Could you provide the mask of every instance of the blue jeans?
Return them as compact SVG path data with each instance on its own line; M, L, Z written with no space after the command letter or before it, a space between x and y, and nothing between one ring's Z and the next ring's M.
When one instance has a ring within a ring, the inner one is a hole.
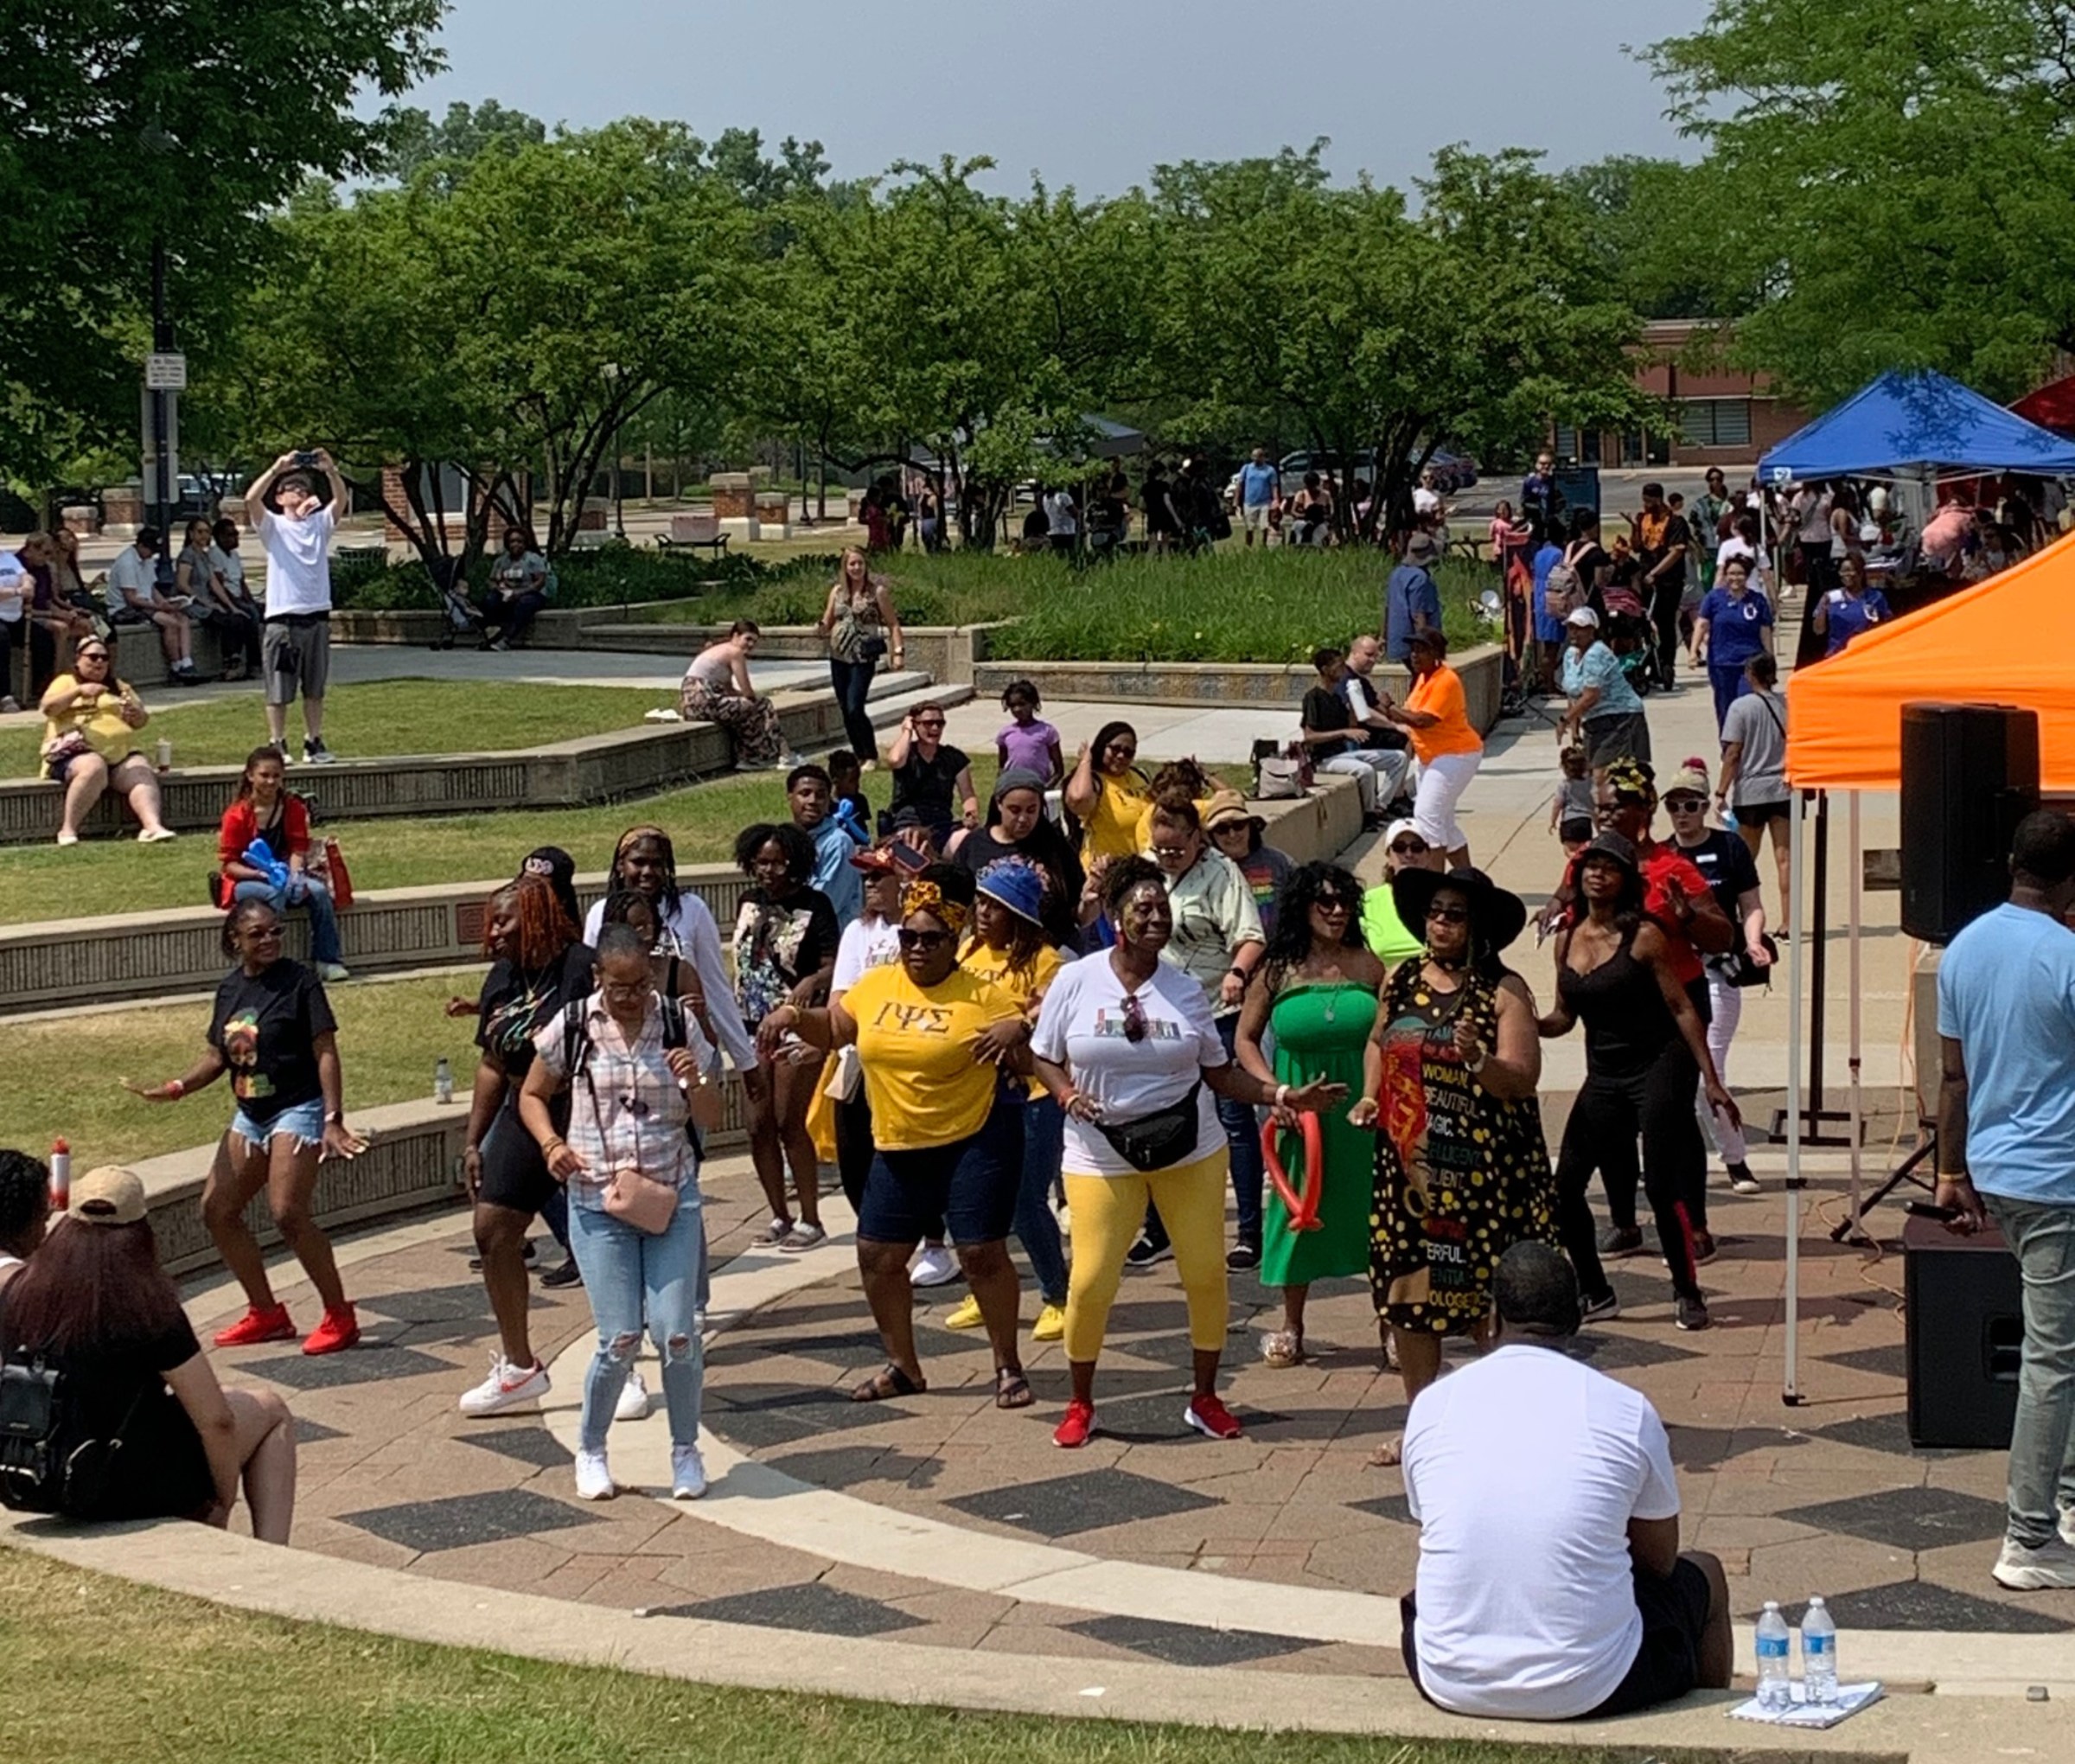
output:
M1711 658L1708 666L1715 710L1718 734L1733 702L1748 688L1742 664L1718 665Z
M1229 1141L1232 1186L1236 1203L1238 1238L1258 1246L1261 1240L1261 1217L1265 1170L1261 1145L1261 1124L1256 1109L1251 1105L1219 1096L1215 1099L1217 1116ZM1216 1019L1221 1039L1229 1055L1234 1049L1239 1013L1234 1013Z
M2025 1547L2036 1548L2056 1537L2059 1507L2075 1505L2075 1206L2034 1203L1989 1194L1982 1198L2020 1265L2025 1332L2008 1474L2008 1536Z
M843 721L849 746L861 762L876 757L876 732L866 708L878 663L874 661L852 662L831 658L829 665L832 685Z
M703 1386L703 1345L694 1321L695 1289L700 1273L703 1212L695 1179L686 1182L674 1219L663 1234L651 1236L594 1206L572 1205L569 1216L571 1246L583 1275L598 1333L598 1347L585 1377L578 1441L583 1450L603 1450L616 1403L638 1352L644 1317L661 1358L661 1381L673 1444L694 1446L698 1441Z
M278 889L270 883L253 879L239 880L234 885L234 900L263 899L284 918L290 909L298 905L307 907L311 920L311 953L313 961L323 963L340 962L341 947L335 911L327 886L315 877L305 875L299 878L291 876L287 889Z
M1024 1108L1024 1162L1014 1221L1014 1231L1022 1244L1044 1303L1063 1307L1067 1297L1067 1272L1062 1238L1050 1203L1052 1188L1058 1183L1063 1162L1064 1113L1048 1094L1028 1100Z

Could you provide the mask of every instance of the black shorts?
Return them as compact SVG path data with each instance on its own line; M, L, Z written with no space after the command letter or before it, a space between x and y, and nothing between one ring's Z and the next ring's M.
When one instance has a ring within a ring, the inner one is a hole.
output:
M1627 757L1648 763L1651 757L1650 733L1644 712L1608 713L1586 719L1581 725L1587 752L1588 765L1594 770L1600 770L1618 759Z
M1733 811L1739 826L1763 827L1772 821L1791 820L1791 805L1790 800L1733 806Z
M477 1200L532 1216L540 1212L560 1186L548 1170L538 1143L518 1119L515 1105L517 1088L514 1084L508 1095L481 1147L482 1173Z
M1644 1627L1638 1652L1618 1686L1597 1707L1575 1719L1598 1721L1678 1701L1699 1684L1698 1648L1707 1624L1712 1592L1706 1574L1695 1563L1681 1556L1669 1576L1659 1576L1637 1566L1631 1575L1634 1597ZM1414 1637L1416 1610L1414 1595L1408 1594L1401 1599L1402 1658L1415 1689L1431 1703L1420 1678Z
M1559 828L1559 840L1566 846L1588 844L1594 835L1594 823L1590 817L1580 816L1562 819Z
M942 1227L954 1245L969 1246L1006 1239L1013 1220L1022 1174L1025 1092L1019 1090L999 1092L990 1115L978 1133L947 1146L916 1150L879 1150L872 1158L856 1229L859 1238L884 1243L914 1244Z

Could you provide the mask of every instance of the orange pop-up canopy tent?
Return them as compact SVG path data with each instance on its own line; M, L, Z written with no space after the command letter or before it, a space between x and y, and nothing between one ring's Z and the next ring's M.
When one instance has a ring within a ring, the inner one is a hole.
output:
M1900 787L1900 706L1910 700L1990 703L2034 709L2039 715L2041 789L2053 794L2075 794L2075 533L1982 583L1860 636L1841 655L1790 676L1787 774L1797 789L1894 790Z

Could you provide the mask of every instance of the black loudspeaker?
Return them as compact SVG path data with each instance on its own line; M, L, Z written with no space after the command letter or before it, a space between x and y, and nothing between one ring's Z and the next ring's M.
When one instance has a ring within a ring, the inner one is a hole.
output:
M2007 1450L2013 1429L2023 1337L2021 1280L2017 1262L1992 1224L1974 1236L1956 1237L1937 1221L1911 1217L1904 1228L1907 1434L1913 1447Z
M2037 713L2029 710L1990 705L1912 703L1901 707L1900 789L1901 924L1908 936L1934 943L1947 943L1974 917L2006 900L2009 891L2008 857L2017 823L2039 807L2039 741Z

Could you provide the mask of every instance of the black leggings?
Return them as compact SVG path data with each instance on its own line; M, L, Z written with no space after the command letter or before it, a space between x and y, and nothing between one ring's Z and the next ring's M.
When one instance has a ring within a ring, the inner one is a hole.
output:
M1604 1295L1610 1288L1599 1256L1587 1189L1594 1168L1599 1169L1608 1192L1611 1218L1617 1226L1633 1228L1638 1175L1636 1148L1638 1132L1642 1141L1642 1186L1650 1204L1676 1294L1698 1297L1691 1233L1707 1229L1695 1201L1705 1179L1707 1159L1693 1102L1699 1074L1682 1040L1670 1044L1650 1067L1633 1077L1612 1077L1589 1071L1567 1123L1556 1167L1559 1233L1587 1301Z

